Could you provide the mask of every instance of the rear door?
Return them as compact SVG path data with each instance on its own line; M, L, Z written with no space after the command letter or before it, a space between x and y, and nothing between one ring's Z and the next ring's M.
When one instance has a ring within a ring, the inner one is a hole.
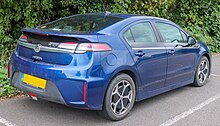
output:
M144 95L150 95L149 92L163 87L165 83L166 75L167 59L167 55L165 47L164 47L162 42L159 42L159 38L156 33L154 28L153 28L151 23L147 21L140 21L132 24L128 26L124 32L124 38L130 46L130 52L133 57L136 66L139 72L140 77L142 82L142 88L145 92L146 94Z
M189 83L193 81L193 75L195 63L196 55L197 55L199 50L198 45L189 46L187 42L187 36L184 32L184 31L173 25L168 23L158 22L155 23L155 24L161 35L164 41L164 46L165 44L168 54L168 60L167 75L166 86L174 85L179 84L184 84Z

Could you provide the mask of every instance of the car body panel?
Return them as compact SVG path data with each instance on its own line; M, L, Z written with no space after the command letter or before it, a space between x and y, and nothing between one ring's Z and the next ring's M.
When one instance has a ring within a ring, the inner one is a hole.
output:
M197 55L199 51L199 49L196 45L196 47L178 47L168 46L167 49L168 51L173 50L176 52L172 55L173 54L168 54L168 65L167 74L166 85L170 85L174 84L174 85L186 81L188 81L184 83L192 83L194 78L193 77L194 73L194 69L196 66L196 64L195 64L199 57Z

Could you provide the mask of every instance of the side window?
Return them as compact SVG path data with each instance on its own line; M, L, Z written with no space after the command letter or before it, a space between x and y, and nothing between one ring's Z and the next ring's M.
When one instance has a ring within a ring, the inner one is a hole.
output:
M130 27L124 34L124 39L125 37L126 41L128 41L130 45L136 43L142 43L157 42L156 37L152 28L149 22L145 22L143 23L136 24Z
M170 43L181 43L183 42L183 38L181 34L179 29L174 26L168 24L162 23L156 23L156 25L158 29L162 35L163 39L164 37L165 42Z

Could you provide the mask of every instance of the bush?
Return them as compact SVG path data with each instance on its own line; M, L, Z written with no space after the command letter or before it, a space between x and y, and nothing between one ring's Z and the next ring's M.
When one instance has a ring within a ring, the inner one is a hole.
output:
M0 97L4 96L11 97L17 95L17 93L20 91L18 91L13 87L8 84L7 71L6 69L0 67Z
M210 48L212 52L216 52L219 53L220 51L220 5L220 1L218 0L202 0L204 1L192 0L187 1L185 0L179 0L175 2L175 4L176 8L180 8L174 10L175 15L172 16L172 20L179 24L198 39L202 40L202 41L207 43L207 44Z
M0 5L0 65L6 66L10 56L14 49L16 44L17 39L21 34L20 30L24 27L32 28L41 24L66 16L79 13L98 12L102 12L105 10L116 13L129 13L147 15L162 17L169 19L175 22L184 28L189 32L208 44L212 52L220 52L220 0L205 0L201 1L195 0L133 0L92 0L94 1L86 0L28 0L3 0Z

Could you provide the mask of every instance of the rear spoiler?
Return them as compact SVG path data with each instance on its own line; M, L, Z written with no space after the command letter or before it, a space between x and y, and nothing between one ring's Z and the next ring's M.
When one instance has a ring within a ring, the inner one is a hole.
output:
M81 39L86 39L92 42L92 41L96 42L97 40L97 35L103 35L98 33L85 34L81 34L69 33L57 32L45 31L38 29L34 29L24 28L20 31L22 31L22 33L30 33L42 36L54 36L63 37L67 37Z
M42 33L50 35L63 35L68 37L82 35L103 35L105 34L95 33L97 32L84 34L76 33L66 33L62 32L50 31L45 31L35 28L24 28L20 31L25 32L38 33Z

